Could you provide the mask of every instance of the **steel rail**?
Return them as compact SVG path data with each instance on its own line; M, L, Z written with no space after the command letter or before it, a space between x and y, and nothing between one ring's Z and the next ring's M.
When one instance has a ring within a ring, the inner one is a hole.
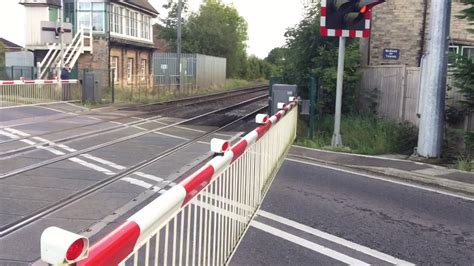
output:
M229 91L216 93L212 94L201 95L194 97L190 97L179 99L141 105L138 106L161 105L165 106L171 104L182 102L197 100L208 97L212 97L222 95L224 96L220 98L225 98L225 96L229 96L229 94L239 95L247 93L249 90L253 90L257 89L256 91L264 90L268 88L268 86L261 86L263 87L258 86L258 87L249 88L233 90ZM100 114L102 108L99 108L87 113L75 115L74 117L88 116L91 115ZM70 117L61 117L59 118L45 119L38 122L46 122L62 120L72 118ZM21 123L17 124L8 126L0 126L0 129L16 127L29 124L30 123ZM135 106L126 107L117 109L118 110L126 110L129 108L134 108ZM115 119L120 119L133 117L134 115L129 116L125 116ZM102 120L106 122L110 122L114 120ZM56 102L54 103L47 103L50 104L56 104L62 102ZM45 103L40 105L46 105ZM14 107L18 109L18 106Z
M117 125L106 128L83 133L76 135L54 140L50 141L58 144L63 143L75 140L80 140L86 138L93 137L110 133L115 132L126 129L131 126L137 126L145 124L152 122L158 122L161 117L151 117L149 118L140 118L146 120L144 121L140 120L127 123L121 125ZM12 156L17 155L21 152L21 155L27 154L24 152L33 151L39 147L44 147L51 146L50 143L39 143L33 146L28 146L10 150L0 153L0 160L10 159ZM26 139L31 139L37 137L42 137L47 135L71 130L90 126L96 124L101 124L107 122L113 122L113 120L108 121L103 121L96 123L65 129L67 130L60 130L52 131L36 135L21 137L3 142L0 142L0 146L7 143L11 143L15 141L20 141ZM210 102L215 101L219 99L226 99L230 96L222 96L224 97L214 98L204 101L197 103L190 103L179 106L189 106L206 102ZM159 110L148 113L149 114L157 114L157 113L176 108L176 106L171 106L164 109ZM124 119L136 116L137 115L132 115L129 117L122 117L117 120ZM232 97L240 96L244 93L237 95L233 95Z
M236 104L215 110L202 114L177 122L164 126L158 128L137 133L117 139L94 146L90 147L67 154L63 155L41 162L25 167L8 172L0 175L0 180L8 178L16 175L61 161L78 156L82 154L86 153L110 146L116 144L121 143L133 139L162 130L196 120L214 114L245 105L253 102L258 101L267 97L267 95L264 95L240 102Z
M243 120L247 119L253 115L269 107L265 106L252 111L246 115L238 118L216 129L212 130L169 149L153 157L138 163L123 171L75 193L67 198L44 207L31 214L20 219L12 223L0 227L0 238L12 233L52 213L78 201L95 192L129 175L154 163L168 156L186 148L199 141L211 135L235 124ZM240 103L232 107L242 106L242 103ZM217 112L207 113L206 115L212 114ZM221 109L216 112L226 111ZM222 108L224 109L231 109L230 108Z
M59 130L51 131L27 137L22 137L15 139L0 141L0 145L34 137L39 137L53 133L82 128L86 127L100 124L108 122L117 122L121 120L135 117L142 118L139 116L145 114L132 114L117 118L101 120L101 121L85 125L74 127L68 128L64 130ZM248 93L248 89L245 91L240 91L231 95L226 94L221 96L219 95L214 95L219 97L213 98L205 97L201 97L197 100L204 98L205 100L197 102L192 102L192 98L185 99L190 103L186 103L178 106L187 106L195 104L214 101L216 100L228 98L229 96L233 97L243 95ZM160 112L171 110L177 106L165 106L173 102L167 102L165 103L158 103L165 105L160 109L150 110L144 115L151 115ZM69 119L72 117L62 117L58 118L49 120L43 120L40 122L48 122ZM80 114L73 117L75 118L81 116L88 116L100 113L101 112L94 112L96 111L85 114ZM260 88L256 90L249 93L254 93L260 92L265 90L265 88ZM12 128L16 127L21 125L19 125L0 127L0 129L7 128ZM127 110L125 109L117 109L120 110ZM22 125L26 124L21 124Z

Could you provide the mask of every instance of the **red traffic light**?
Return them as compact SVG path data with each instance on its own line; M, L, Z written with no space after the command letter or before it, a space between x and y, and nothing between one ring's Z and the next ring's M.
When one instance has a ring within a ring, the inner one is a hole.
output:
M359 12L364 14L375 6L377 5L385 2L385 0L361 0L356 2L358 3L356 4L359 9Z

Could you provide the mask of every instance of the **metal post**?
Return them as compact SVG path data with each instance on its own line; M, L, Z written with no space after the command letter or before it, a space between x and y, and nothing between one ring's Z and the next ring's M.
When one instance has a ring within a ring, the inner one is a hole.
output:
M114 102L115 104L115 74L113 70L112 72L112 83L111 81L112 88L111 95L112 99L111 99L113 104Z
M342 99L343 81L344 67L345 49L346 37L340 37L339 42L338 66L337 73L337 82L336 101L335 114L334 133L332 137L332 143L331 141L333 147L341 146L343 145L341 136L340 131L341 115Z
M177 87L178 85L178 92L181 88L181 22L182 4L182 0L178 0L177 20L177 70L178 82Z
M316 80L314 77L310 77L309 84L309 99L310 103L309 126L309 138L312 139L314 138L315 124L315 114L316 94Z
M61 5L59 14L60 28L59 36L60 38L60 60L59 75L58 74L59 78L61 74L61 68L62 68L64 64L64 60L63 41L63 8L64 4L63 0L61 0Z
M429 55L425 74L422 78L423 89L423 94L420 124L417 153L421 156L429 158L433 158L440 157L442 152L444 120L445 100L445 95L447 72L448 35L449 35L451 12L451 0L444 1L432 1L431 17L430 36L431 36L428 48Z

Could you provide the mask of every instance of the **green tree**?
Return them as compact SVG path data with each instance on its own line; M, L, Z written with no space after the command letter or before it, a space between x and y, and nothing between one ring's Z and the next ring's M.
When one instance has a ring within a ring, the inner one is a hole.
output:
M453 73L455 83L455 87L459 89L464 96L464 98L461 102L466 109L466 111L470 112L474 111L474 65L473 58L469 59L461 57L460 56L457 60L456 66ZM469 20L472 26L474 22L474 0L462 0L463 3L467 5L467 8L463 10L461 15L458 17ZM471 32L474 32L474 29L470 29Z
M471 25L474 26L474 0L462 0L460 1L468 6L468 7L462 11L462 14L458 17L469 20ZM472 31L473 33L474 29L470 29L471 33Z
M153 30L155 43L160 39L168 41L171 47L170 47L173 51L177 51L177 46L176 42L177 36L177 20L178 2L175 0L168 0L162 7L169 12L165 18L161 18L159 23L153 25ZM188 13L188 0L182 0L182 20L181 18L182 25L186 24L185 18Z
M198 12L190 15L183 32L183 51L193 53L199 53L227 58L227 75L230 77L239 77L242 73L242 68L247 58L246 51L246 42L248 38L247 31L247 22L242 18L234 7L225 5L218 0L207 0L201 6Z
M5 55L6 49L4 44L2 43L0 43L0 69L5 67Z
M320 36L320 9L319 5L314 5L309 8L305 17L300 23L286 32L286 46L287 50L283 70L283 76L286 81L300 85L300 87L306 87L309 76L314 76L320 79L322 94L319 100L319 104L323 112L328 113L334 113L335 96L337 75L338 39L333 37L324 37ZM359 78L358 70L360 63L360 58L358 46L358 39L348 39L347 44L345 61L344 78L343 112L353 112L357 111L357 90Z
M282 76L283 74L284 69L286 61L288 50L287 48L283 47L278 47L280 48L275 48L271 50L265 60L269 65L270 70L269 68L270 73L269 73L265 76Z

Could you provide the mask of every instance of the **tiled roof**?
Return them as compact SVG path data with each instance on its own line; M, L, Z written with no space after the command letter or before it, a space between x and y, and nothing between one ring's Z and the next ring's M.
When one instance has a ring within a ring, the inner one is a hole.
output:
M22 49L23 47L20 46L3 38L0 37L0 43L3 43L7 49L8 50L14 49L14 50L18 49Z

